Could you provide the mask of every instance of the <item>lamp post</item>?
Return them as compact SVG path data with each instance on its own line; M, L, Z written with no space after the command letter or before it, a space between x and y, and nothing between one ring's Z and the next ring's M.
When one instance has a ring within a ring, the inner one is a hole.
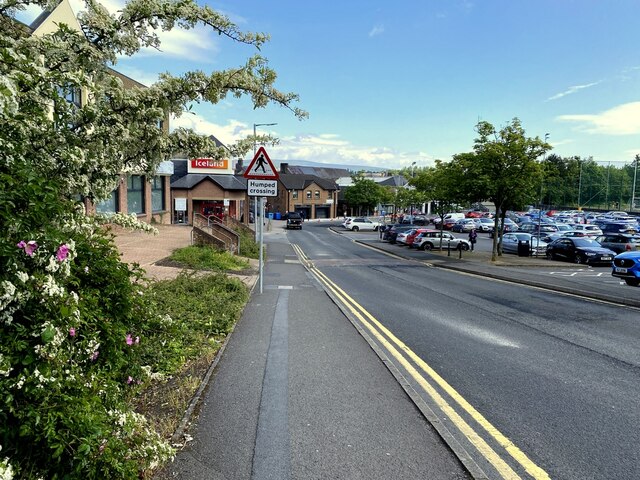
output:
M539 207L538 220L538 226L537 230L538 236L536 247L536 249L539 245L541 234L541 230L540 232L541 226L542 207L543 191L543 184L544 178L541 182L540 193ZM544 142L546 143L549 137L549 133L545 133L544 138ZM546 158L546 150L543 156L543 162Z
M256 132L256 128L260 126L273 126L278 124L276 123L253 123L253 135L254 139L253 146L253 153L255 158L257 150ZM258 224L258 197L256 197L254 201L254 216L255 236L255 240L257 244L259 238L259 234L257 226ZM262 217L260 221L261 225L260 232L262 232L262 224L263 220ZM262 206L260 208L260 214L263 215Z

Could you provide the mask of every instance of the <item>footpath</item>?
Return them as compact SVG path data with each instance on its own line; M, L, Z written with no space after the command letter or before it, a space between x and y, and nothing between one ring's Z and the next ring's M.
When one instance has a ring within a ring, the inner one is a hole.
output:
M389 478L467 479L471 476L429 423L425 419L368 344L299 261L281 222L274 221L264 237L267 249L262 295L257 292L255 275L244 280L253 290L249 303L228 341L182 438L188 440L173 462L155 476L156 480L179 479L356 479ZM421 261L433 266L549 288L587 297L608 299L617 303L640 306L639 289L622 288L612 291L569 278L537 271L555 267L554 263L541 259L506 256L496 263L480 252L464 252L462 260L454 253L408 251L364 235L360 243L409 259ZM155 264L173 250L190 244L190 228L167 225L153 240L146 234L120 235L117 242L125 260L140 263L154 278L169 278L177 273ZM557 264L558 268L573 267L566 264Z

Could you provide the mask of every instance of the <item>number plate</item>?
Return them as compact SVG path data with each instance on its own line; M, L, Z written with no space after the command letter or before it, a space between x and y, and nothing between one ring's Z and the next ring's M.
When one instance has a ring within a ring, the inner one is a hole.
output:
M612 259L610 256L604 256L600 258L604 261L608 261Z
M615 267L615 272L618 273L627 273L627 268L617 267Z

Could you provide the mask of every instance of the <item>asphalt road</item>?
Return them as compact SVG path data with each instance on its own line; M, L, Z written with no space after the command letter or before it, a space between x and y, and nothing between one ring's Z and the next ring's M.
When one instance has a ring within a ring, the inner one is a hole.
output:
M434 415L433 421L446 426L452 442L471 455L478 466L496 478L512 472L522 478L596 479L621 479L640 478L640 348L640 326L636 310L448 271L390 257L355 243L348 237L331 232L326 225L307 223L302 231L288 233L289 242L297 244L309 261L310 268L333 292L339 306L372 337L372 341L400 370L399 378L408 380L407 393L415 392ZM377 320L383 326L370 328Z

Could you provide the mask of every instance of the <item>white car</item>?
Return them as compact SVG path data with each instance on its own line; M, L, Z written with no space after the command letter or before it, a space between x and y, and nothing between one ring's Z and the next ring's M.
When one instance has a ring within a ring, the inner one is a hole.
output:
M343 225L347 230L356 231L365 230L373 231L377 231L380 226L380 223L376 221L373 221L365 217L356 217L347 219Z
M596 225L588 224L577 224L572 226L574 231L583 232L588 236L591 237L599 236L603 234L602 230Z

